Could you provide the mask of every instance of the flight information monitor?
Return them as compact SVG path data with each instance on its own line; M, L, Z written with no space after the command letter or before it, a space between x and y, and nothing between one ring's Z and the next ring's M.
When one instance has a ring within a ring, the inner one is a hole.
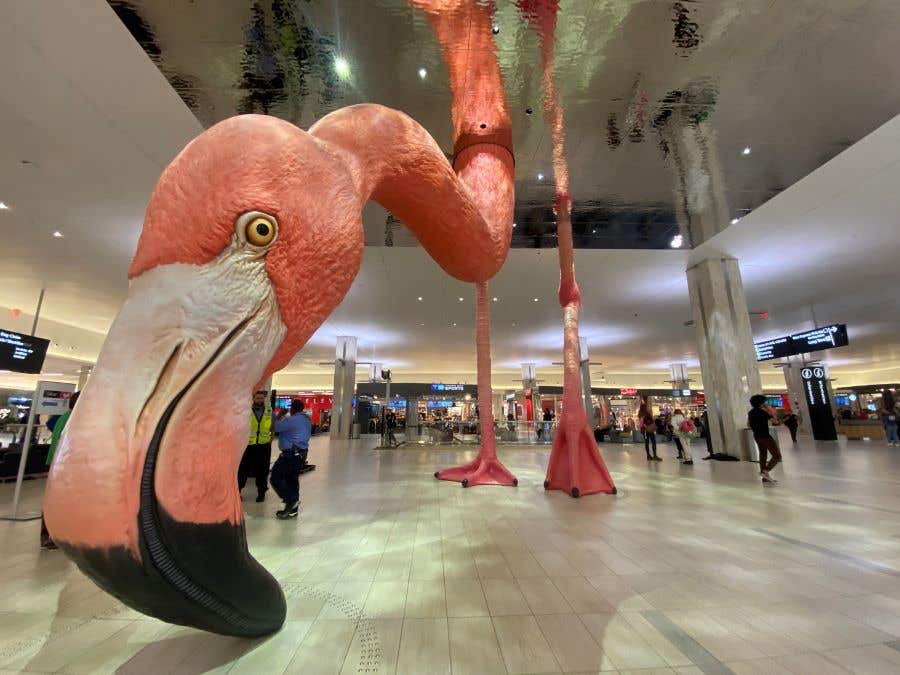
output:
M50 340L6 330L0 330L0 370L6 370L23 373L37 374L41 372Z
M780 337L754 344L758 361L762 361L786 357L799 354L845 346L849 344L846 324L834 324L787 336Z

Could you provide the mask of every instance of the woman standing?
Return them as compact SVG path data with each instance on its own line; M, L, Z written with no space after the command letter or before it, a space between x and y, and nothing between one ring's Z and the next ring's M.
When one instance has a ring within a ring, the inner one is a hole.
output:
M691 452L691 438L695 430L693 422L686 418L680 409L676 409L673 414L672 418L673 434L682 442L680 443L683 454L682 464L687 465L692 465L693 463Z
M656 435L657 427L652 415L646 402L642 402L638 412L638 417L641 431L644 438L645 450L648 461L661 461L657 454L657 448ZM651 453L651 443L652 445L652 456Z

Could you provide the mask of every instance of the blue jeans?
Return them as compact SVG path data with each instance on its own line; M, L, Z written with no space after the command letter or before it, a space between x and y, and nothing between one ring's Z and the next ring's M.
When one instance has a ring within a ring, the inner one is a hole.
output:
M886 422L884 426L885 426L886 437L888 442L900 442L900 438L898 438L898 426L897 422Z

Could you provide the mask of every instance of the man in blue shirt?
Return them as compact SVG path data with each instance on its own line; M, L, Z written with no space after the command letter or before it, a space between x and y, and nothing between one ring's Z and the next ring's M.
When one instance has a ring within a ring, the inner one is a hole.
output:
M274 430L278 437L279 448L281 452L271 470L271 484L276 493L284 502L285 508L276 512L276 517L280 519L297 518L299 510L299 477L302 466L305 464L311 432L311 422L303 412L304 406L302 400L295 400L291 402L290 416L275 421Z

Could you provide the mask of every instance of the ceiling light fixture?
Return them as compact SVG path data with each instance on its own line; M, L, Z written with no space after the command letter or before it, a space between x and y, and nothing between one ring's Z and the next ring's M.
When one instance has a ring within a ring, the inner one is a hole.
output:
M4 202L0 201L0 210L7 210L9 209L8 205Z
M427 76L427 72L426 68L422 67L421 66L418 70L418 74L420 78L421 79L425 79Z
M62 238L65 236L59 231L54 231L53 233L53 237L58 238Z
M458 298L459 302L463 302L464 300L464 298L462 297L460 297Z
M453 327L457 326L457 324L458 323L454 322L452 324Z
M492 298L493 303L498 301L498 296L497 298L496 296Z
M500 29L499 25L495 24L493 24L492 29L492 33L495 35L499 34L500 30Z
M730 221L731 225L734 225L738 223L740 219L738 218L734 218Z
M748 147L746 147L742 150L742 154L745 156L751 154L751 149L748 145Z
M340 77L345 78L349 77L350 73L350 65L346 58L341 56L337 56L334 60L334 66L336 74Z
M544 178L544 174L542 173L538 173L537 175L537 179L541 182Z
M672 239L670 243L670 248L681 248L683 244L683 236L680 234L676 234Z
M538 297L534 297L536 298L533 298L534 303L535 302L539 302L539 298Z
M417 300L421 302L422 300L423 302L423 297L418 295Z
M514 222L512 226L514 228L518 227L517 226L517 223Z

